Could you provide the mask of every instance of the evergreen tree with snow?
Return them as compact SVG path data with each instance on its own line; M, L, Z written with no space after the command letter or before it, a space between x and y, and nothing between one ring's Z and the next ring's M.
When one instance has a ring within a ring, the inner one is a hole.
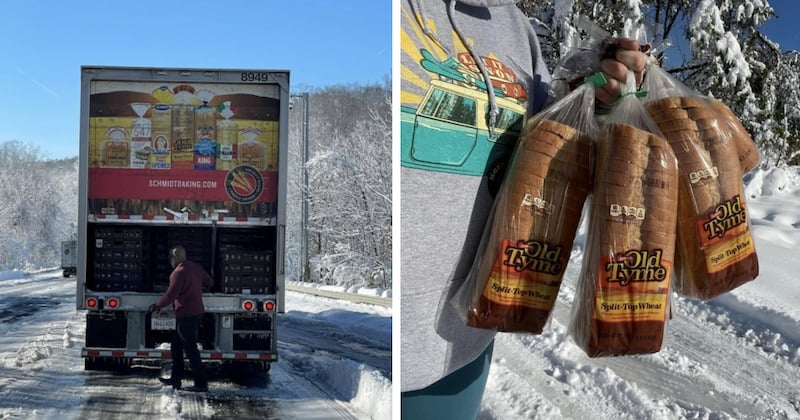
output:
M659 63L679 80L699 93L721 99L737 114L759 147L763 166L800 165L800 95L798 91L798 53L784 51L759 30L760 26L777 15L767 0L672 0L633 0L624 2L579 0L520 0L518 5L540 29L543 50L550 69L558 69L558 64L572 49L587 25L578 16L583 16L612 36L632 37L652 45Z

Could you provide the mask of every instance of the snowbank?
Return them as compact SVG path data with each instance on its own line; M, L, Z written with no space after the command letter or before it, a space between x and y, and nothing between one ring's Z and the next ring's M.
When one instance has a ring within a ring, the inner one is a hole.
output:
M13 280L22 279L26 278L28 274L26 272L18 270L12 270L14 271L10 271L0 272L0 281Z

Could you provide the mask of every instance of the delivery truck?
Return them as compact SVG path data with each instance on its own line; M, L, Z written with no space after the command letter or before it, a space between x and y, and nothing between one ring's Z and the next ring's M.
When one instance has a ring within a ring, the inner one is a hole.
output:
M73 239L74 240L61 241L61 266L63 277L66 278L76 275L77 269L77 241Z
M158 313L148 314L148 307L166 292L172 268L167 257L170 247L183 245L189 258L201 264L214 278L214 285L202 296L206 312L198 336L203 362L251 365L265 371L278 358L276 315L285 311L284 288L285 212L289 93L289 71L283 70L188 69L82 66L81 71L79 206L77 265L77 308L86 312L85 344L81 352L87 370L115 370L140 362L155 364L170 359L169 344L176 322L170 306Z

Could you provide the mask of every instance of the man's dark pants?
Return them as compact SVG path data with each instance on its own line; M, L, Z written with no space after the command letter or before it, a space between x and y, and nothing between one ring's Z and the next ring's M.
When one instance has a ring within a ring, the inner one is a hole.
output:
M176 319L176 330L172 337L171 350L173 364L172 369L171 378L178 383L183 378L184 372L184 361L183 357L184 353L189 360L193 375L194 385L198 387L207 387L208 383L197 347L198 330L202 321L202 315Z

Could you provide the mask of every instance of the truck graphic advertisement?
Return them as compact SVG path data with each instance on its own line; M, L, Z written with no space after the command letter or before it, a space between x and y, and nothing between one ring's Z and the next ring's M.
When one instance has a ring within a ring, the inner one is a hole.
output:
M146 219L172 216L163 209L190 209L192 217L223 211L222 217L233 221L244 220L274 223L276 210L280 104L280 93L278 85L133 81L113 81L97 80L90 87L88 162L90 185L88 193L90 214L100 217L123 216L140 216Z

